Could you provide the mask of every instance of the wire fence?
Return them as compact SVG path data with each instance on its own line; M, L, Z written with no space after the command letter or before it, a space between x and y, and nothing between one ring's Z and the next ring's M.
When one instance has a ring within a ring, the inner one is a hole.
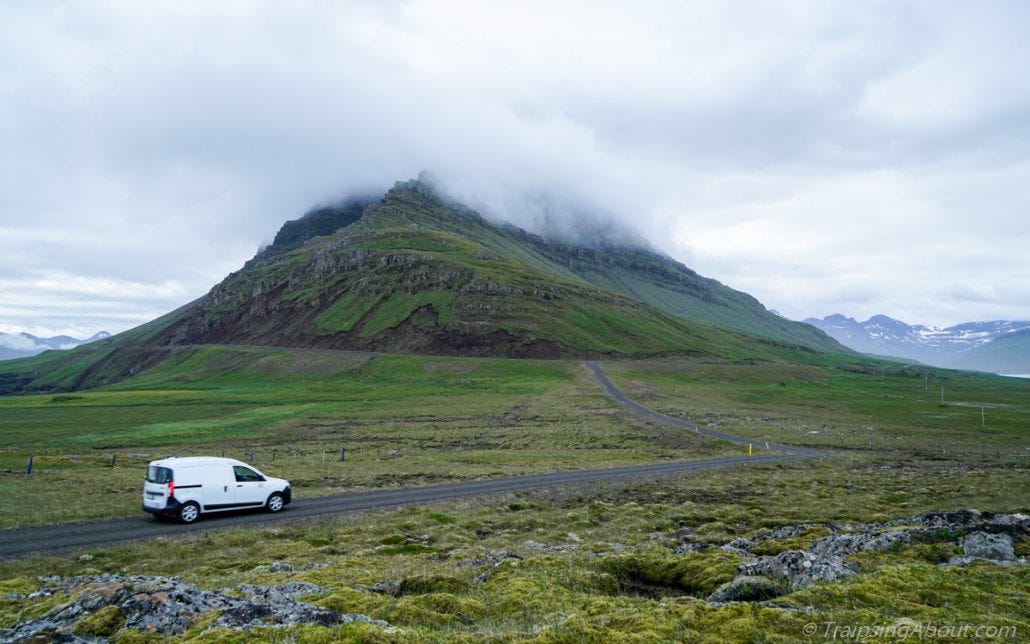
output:
M298 465L324 465L343 464L355 458L391 459L402 457L402 452L396 449L363 447L352 449L343 448L305 449L258 447L205 450L176 450L145 452L89 453L82 454L64 453L0 453L0 476L44 476L50 473L66 471L70 469L84 469L95 470L119 468L144 470L151 461L172 457L209 456L233 458L258 467L273 465L289 466Z

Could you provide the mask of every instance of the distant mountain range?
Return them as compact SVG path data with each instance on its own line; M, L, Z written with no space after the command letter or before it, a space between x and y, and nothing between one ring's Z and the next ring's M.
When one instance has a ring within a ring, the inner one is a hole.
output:
M936 366L1006 373L1030 374L1030 321L1003 321L969 322L945 328L910 324L879 314L863 322L836 313L821 319L810 318L803 321L822 330L845 346L864 353L905 358Z
M0 360L4 360L32 356L51 349L62 350L71 349L81 345L110 337L109 333L104 330L87 339L79 339L64 335L45 338L41 338L28 333L9 334L0 332Z

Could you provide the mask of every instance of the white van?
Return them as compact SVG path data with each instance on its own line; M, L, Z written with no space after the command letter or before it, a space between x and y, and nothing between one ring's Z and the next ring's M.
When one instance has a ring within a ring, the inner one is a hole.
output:
M171 457L149 463L143 490L143 510L156 515L172 517L183 523L193 523L203 513L255 508L264 508L270 512L280 512L291 500L292 494L289 481L264 475L255 468L235 459L215 457Z

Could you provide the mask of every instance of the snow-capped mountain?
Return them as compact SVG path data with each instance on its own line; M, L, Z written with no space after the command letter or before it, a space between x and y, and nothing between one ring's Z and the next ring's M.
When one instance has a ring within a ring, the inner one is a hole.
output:
M1030 356L1011 355L1011 351L1005 352L1005 360L993 359L987 356L999 356L998 347L1003 345L1015 347L1016 343L1005 342L986 351L986 347L996 340L1030 329L1030 321L1002 321L970 322L947 327L913 325L879 314L863 322L835 313L822 319L810 318L803 321L819 328L846 346L864 353L905 358L943 367L970 368L1002 371L1022 368L1017 365L1025 364L1030 369Z
M41 338L28 333L11 334L0 332L0 360L4 360L32 356L47 350L55 349L59 350L70 349L80 345L111 337L107 331L102 331L85 340L63 335L46 338Z

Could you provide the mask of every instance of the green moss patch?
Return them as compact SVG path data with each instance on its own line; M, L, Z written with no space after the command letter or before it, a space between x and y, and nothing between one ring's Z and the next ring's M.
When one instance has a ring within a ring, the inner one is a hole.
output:
M622 592L647 596L661 596L670 592L684 594L707 595L723 584L732 580L738 566L744 561L740 556L719 551L695 553L682 556L670 557L655 553L636 554L606 558L598 564L601 570L609 573L619 581Z
M73 632L78 635L97 637L109 637L123 626L125 619L119 608L113 605L103 607L95 613L84 617L77 621L73 628Z

